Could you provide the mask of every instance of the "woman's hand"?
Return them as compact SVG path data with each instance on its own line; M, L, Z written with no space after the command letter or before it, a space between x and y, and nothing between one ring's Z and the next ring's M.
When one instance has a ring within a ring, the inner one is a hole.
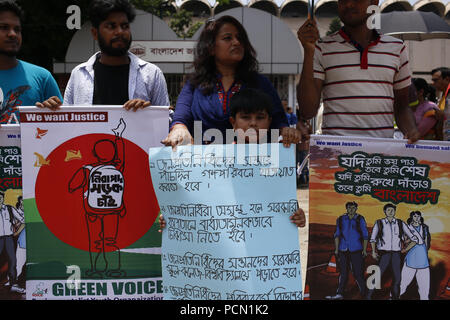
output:
M163 140L160 142L166 146L170 146L174 149L179 145L186 145L193 144L193 139L189 131L185 125L181 124L175 124L172 128L168 136Z

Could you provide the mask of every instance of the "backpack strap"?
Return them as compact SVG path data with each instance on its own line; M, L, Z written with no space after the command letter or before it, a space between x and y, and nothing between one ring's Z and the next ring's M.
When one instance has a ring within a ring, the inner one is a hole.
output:
M402 242L403 239L404 232L403 227L403 221L399 219L396 219L398 224L399 232L399 237Z
M378 227L378 232L376 238L377 242L379 241L381 244L382 245L384 244L383 235L383 224L382 219L380 219L376 221L376 223Z

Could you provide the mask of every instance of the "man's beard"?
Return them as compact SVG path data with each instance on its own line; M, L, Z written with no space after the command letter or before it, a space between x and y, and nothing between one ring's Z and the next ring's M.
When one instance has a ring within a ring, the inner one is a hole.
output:
M123 38L122 38L126 43L125 43L125 47L121 48L113 48L111 44L107 44L103 37L102 37L99 32L98 37L98 42L101 52L106 54L107 55L111 56L118 57L126 55L131 45L132 40L130 36L130 41L126 42L127 40Z
M6 56L12 58L16 57L19 54L20 50L20 49L15 50L11 50L7 51L3 50L0 49L0 55Z

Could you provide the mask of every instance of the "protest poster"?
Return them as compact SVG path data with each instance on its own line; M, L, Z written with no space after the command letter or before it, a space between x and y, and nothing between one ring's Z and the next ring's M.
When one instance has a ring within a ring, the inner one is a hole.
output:
M149 169L147 152L150 147L159 145L168 132L168 109L164 107L151 107L135 112L127 112L122 107L76 106L63 108L57 112L31 107L21 108L21 126L23 165L24 204L27 227L28 260L27 277L27 299L74 299L135 300L160 299L162 290L159 225L154 225L159 209L152 185Z
M155 191L166 225L163 231L162 259L164 300L302 300L302 287L298 228L288 219L298 208L295 181L296 171L293 148L285 148L275 144L250 145L240 144L197 146L178 146L174 153L171 148L154 148L149 151L151 173Z
M1 223L3 227L0 231L3 243L0 258L0 277L1 281L0 294L0 299L15 300L21 300L25 298L25 278L26 248L24 215L22 193L22 177L21 156L20 129L19 125L1 125L0 132L0 191Z
M397 299L449 299L450 251L448 246L450 235L450 142L420 141L410 145L404 140L327 136L312 136L310 147L310 214L308 261L306 283L310 288L311 299L374 299L378 300Z

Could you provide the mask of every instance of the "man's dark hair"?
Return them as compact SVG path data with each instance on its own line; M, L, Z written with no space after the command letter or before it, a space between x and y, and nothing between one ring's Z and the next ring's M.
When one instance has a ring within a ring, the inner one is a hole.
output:
M21 22L24 20L24 13L21 7L13 0L0 0L0 12L4 12L8 11L13 13L19 18Z
M435 73L440 71L441 72L441 76L443 79L448 78L450 78L450 68L444 67L438 67L440 68L436 68L431 71L431 75L433 75Z
M136 16L135 10L133 5L127 0L95 0L90 3L89 8L89 18L93 27L98 29L100 24L107 19L108 15L113 12L122 12L126 14L129 22L132 23Z
M265 93L257 89L251 88L244 88L238 92L231 98L230 103L230 113L231 117L235 118L237 113L240 112L247 114L252 113L256 113L265 110L271 117L273 106L273 102L271 97Z
M392 208L395 210L396 210L396 206L390 203L386 204L383 208L383 211L386 212L387 208L391 207Z
M352 201L353 202L347 202L345 206L347 208L350 206L355 206L357 209L358 205L356 202Z

